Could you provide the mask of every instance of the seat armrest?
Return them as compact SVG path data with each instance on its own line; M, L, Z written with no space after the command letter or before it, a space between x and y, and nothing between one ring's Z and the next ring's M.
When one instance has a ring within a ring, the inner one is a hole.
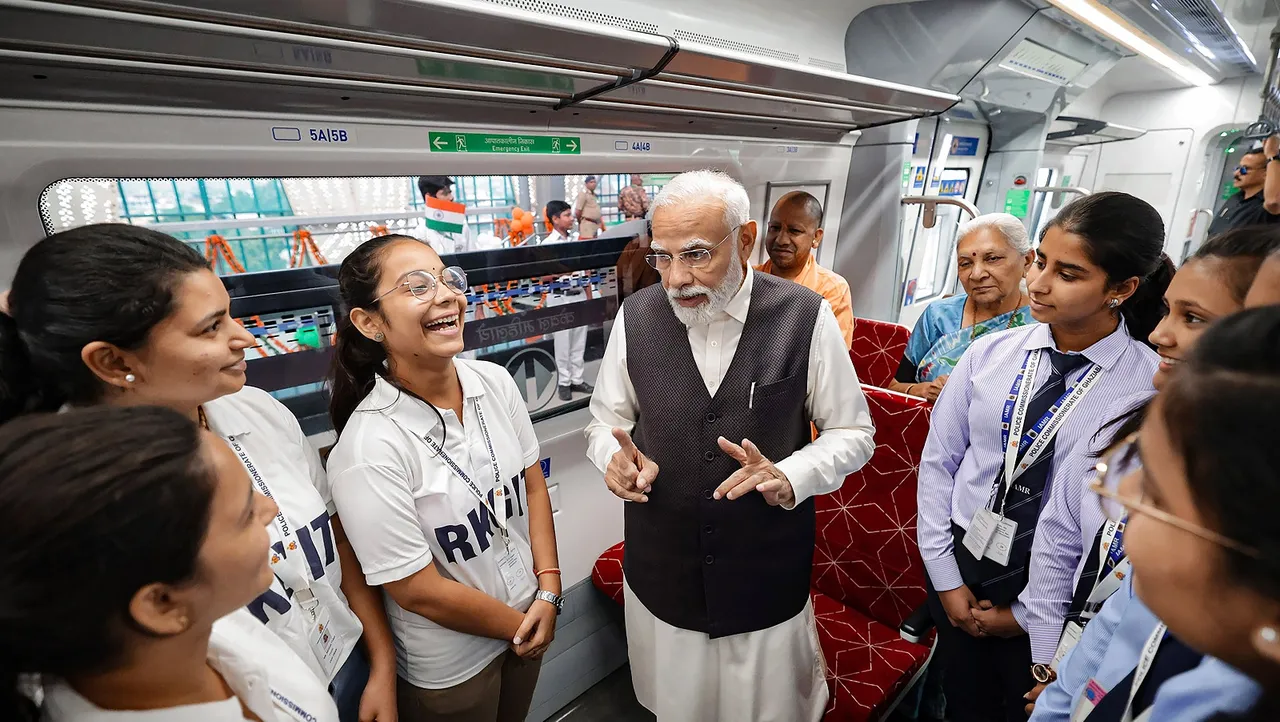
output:
M909 642L919 644L935 625L927 604L922 604L905 620L899 628L901 638Z

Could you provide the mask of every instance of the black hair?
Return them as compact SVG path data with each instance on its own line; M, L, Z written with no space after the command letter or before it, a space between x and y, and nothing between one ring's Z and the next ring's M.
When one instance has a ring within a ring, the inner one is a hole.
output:
M563 200L552 200L547 203L546 208L546 214L549 219L555 219L566 211L571 210L571 206Z
M824 213L822 205L814 195L804 191L797 191L787 195L785 201L789 204L800 204L804 212L816 226L820 227L823 221Z
M1261 265L1269 255L1280 253L1280 229L1264 226L1258 226L1230 230L1211 239L1198 249L1186 262L1211 258L1224 261L1224 282L1235 300L1242 303ZM1149 401L1102 425L1095 438L1102 436L1111 428L1117 429L1111 436L1113 442L1126 438L1139 430L1149 407Z
M375 310L379 304L377 291L381 278L381 265L386 249L395 243L406 241L421 244L420 240L406 235L390 234L373 238L363 243L344 259L339 272L339 290L343 307L338 319L334 344L335 348L330 376L330 417L336 431L340 434L357 407L373 388L378 376L387 377L384 370L388 357L383 345L364 336L350 319L350 312L356 308ZM388 378L401 392L410 394L427 404L439 417L441 430L445 428L443 416L435 406L408 391Z
M420 192L425 199L430 198L435 198L437 193L441 190L449 188L453 185L453 181L447 176L420 176L418 179L418 185Z
M33 414L0 427L0 604L0 719L27 722L40 716L19 685L23 676L38 675L62 678L110 671L128 654L130 633L145 634L128 611L137 590L154 583L181 584L196 577L198 556L206 535L216 482L202 451L200 432L194 423L176 412L162 408L97 406L61 414Z
M1249 150L1244 153L1242 157L1245 157L1258 154L1263 154L1265 149L1258 147L1260 148L1254 148Z
M1230 262L1224 269L1227 288L1235 300L1242 303L1260 267L1269 255L1280 252L1280 228L1272 226L1253 226L1233 229L1212 238L1199 248L1187 261L1215 258Z
M8 299L9 313L0 313L0 424L22 413L55 410L68 402L82 406L100 400L106 385L82 362L81 351L90 342L103 341L129 351L143 346L153 328L172 313L176 287L187 274L210 269L209 262L190 246L161 232L125 224L93 224L54 234L36 243L19 262Z
M1119 192L1101 192L1082 197L1066 205L1042 232L1041 241L1051 227L1076 235L1084 240L1085 250L1091 261L1105 272L1109 283L1116 285L1136 276L1140 281L1137 291L1122 304L1119 310L1132 337L1150 345L1148 337L1164 316L1163 296L1176 270L1173 263L1163 252L1165 229L1161 216L1150 204L1134 196Z
M1247 310L1219 320L1207 329L1160 397L1158 408L1175 450L1182 459L1191 494L1211 525L1239 543L1260 551L1260 559L1228 551L1226 571L1228 576L1274 600L1280 600L1280 526L1275 523L1274 510L1280 507L1280 446L1274 438L1274 412L1280 401L1280 307L1273 306Z

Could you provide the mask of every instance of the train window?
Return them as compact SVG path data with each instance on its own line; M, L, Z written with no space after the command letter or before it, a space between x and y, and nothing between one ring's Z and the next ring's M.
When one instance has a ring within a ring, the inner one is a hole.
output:
M548 201L561 198L572 205L585 176L453 176L454 204L424 200L415 177L233 178L75 178L54 182L41 196L41 210L48 233L101 221L145 225L183 240L209 258L231 293L233 314L259 341L248 353L250 383L270 391L298 415L309 434L328 430L326 378L340 304L336 290L337 265L352 249L375 234L400 233L422 239L467 271L470 283L464 357L498 362L512 373L535 420L585 406L602 356L608 329L623 296L658 279L642 260L648 243L643 222L621 223L616 194L630 182L630 174L603 175L597 192L610 229L597 240L574 243L546 243L551 232L544 209ZM650 198L672 176L644 176Z

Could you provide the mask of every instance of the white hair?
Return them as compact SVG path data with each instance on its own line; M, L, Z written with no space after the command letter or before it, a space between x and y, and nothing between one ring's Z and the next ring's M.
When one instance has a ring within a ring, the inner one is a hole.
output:
M683 173L675 177L664 186L652 203L649 218L660 208L713 199L719 200L724 205L724 221L726 229L731 230L750 221L750 200L746 189L737 181L723 172L708 169Z
M1013 250L1019 255L1026 255L1032 248L1031 240L1022 221L1013 215L1006 213L989 213L974 218L962 224L959 228L956 235L957 243L966 236L975 231L988 228L998 233Z

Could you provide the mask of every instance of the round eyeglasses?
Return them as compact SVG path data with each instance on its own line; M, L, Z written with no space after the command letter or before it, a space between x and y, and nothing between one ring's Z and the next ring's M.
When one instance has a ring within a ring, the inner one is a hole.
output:
M1150 517L1215 544L1253 558L1261 559L1259 550L1155 507L1147 501L1145 494L1132 488L1137 481L1136 475L1146 473L1141 466L1136 432L1115 445L1100 460L1095 467L1097 474L1089 489L1100 498L1104 514L1113 521L1124 521L1135 513Z
M701 268L707 266L712 258L712 252L736 233L742 225L735 227L719 242L707 248L697 248L684 251L674 256L668 253L652 253L646 256L646 261L651 267L660 272L668 270L675 258L688 268ZM703 243L709 243L709 241L702 240ZM696 239L695 243L702 239Z
M465 295L469 288L465 272L459 267L447 267L441 273L439 279L429 271L421 270L410 271L402 276L401 282L374 299L375 303L393 292L405 288L416 298L423 301L433 300L441 283L455 293Z

